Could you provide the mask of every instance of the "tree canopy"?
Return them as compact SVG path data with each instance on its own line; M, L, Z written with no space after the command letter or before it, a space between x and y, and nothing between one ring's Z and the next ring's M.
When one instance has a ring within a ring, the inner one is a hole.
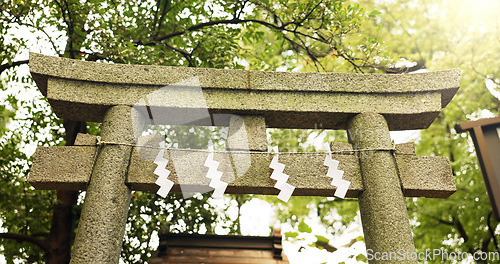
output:
M0 71L2 80L0 97L4 103L0 107L0 252L9 263L67 263L84 193L57 191L36 191L25 180L29 170L34 145L71 145L77 132L98 134L99 124L60 120L55 116L27 73L27 51L83 60L100 62L260 70L380 73L392 74L426 70L462 68L462 83L459 92L430 128L421 131L415 141L419 155L445 156L450 159L458 191L448 199L408 198L407 203L417 250L442 249L451 252L490 252L499 250L494 235L498 224L492 220L488 229L488 214L490 207L470 138L454 131L454 125L465 120L499 114L499 39L500 5L495 1L424 1L409 0L381 1L364 0L356 1L218 1L94 1L50 0L30 1L10 0L0 5ZM134 192L132 200L121 259L127 263L145 263L155 249L150 238L159 232L241 232L239 217L231 217L214 206L209 195L202 195L186 200L173 193L165 200L151 193ZM276 207L278 220L294 228L284 235L288 241L327 251L333 256L345 248L357 248L364 243L358 226L351 242L339 244L330 239L345 236L359 220L357 201L312 197L294 197L285 205L274 198L242 195L230 197L226 206L239 208L250 199L264 199ZM279 145L281 151L315 151L314 137L327 141L348 141L343 131L273 129L268 131L271 145ZM165 131L174 141L166 142L172 145L180 142L205 147L210 136L224 143L219 134L211 135L206 128L176 127ZM367 262L362 252L354 249L343 261ZM314 214L325 227L326 233L315 233L311 227L311 218ZM304 236L314 236L314 243L308 243ZM326 258L329 264L339 262Z

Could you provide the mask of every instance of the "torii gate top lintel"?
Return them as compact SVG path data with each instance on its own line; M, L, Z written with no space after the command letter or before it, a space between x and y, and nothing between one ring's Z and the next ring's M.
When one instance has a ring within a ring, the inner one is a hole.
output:
M197 84L202 88L206 106L211 113L251 114L265 116L267 127L286 128L305 128L346 129L348 120L358 113L371 112L382 114L386 119L390 130L424 129L430 125L440 112L450 101L459 88L460 70L456 69L433 72L399 75L379 74L270 72L239 70L140 65L113 64L82 61L30 53L30 71L43 95L47 97L59 118L83 121L102 122L106 110L115 105L133 105L142 97L161 87L172 85L179 87L187 87L193 85L191 78L197 78ZM196 101L189 103L157 98L156 102L149 102L150 106L181 108L200 108Z

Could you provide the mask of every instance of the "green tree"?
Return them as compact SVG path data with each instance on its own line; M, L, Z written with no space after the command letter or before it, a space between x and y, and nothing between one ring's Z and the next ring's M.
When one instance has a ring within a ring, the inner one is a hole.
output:
M62 191L35 191L25 180L31 161L25 149L32 145L72 145L77 132L98 133L99 125L68 120L59 120L52 113L48 104L37 91L31 78L22 74L20 70L28 61L22 58L28 50L75 59L103 62L221 68L246 68L259 70L294 69L303 61L307 70L326 70L325 63L333 64L336 71L372 71L371 65L382 62L376 38L360 38L359 28L371 14L357 4L344 1L222 1L101 1L48 0L30 1L10 0L0 5L0 72L7 86L23 86L17 90L7 89L9 109L16 110L15 129L5 132L1 138L1 180L0 219L2 223L1 244L0 250L10 264L17 260L35 263L68 263L74 228L77 224L81 203L78 192ZM198 196L189 200L179 200L175 194L163 201L152 194L135 192L132 201L122 257L124 261L131 263L144 263L153 249L150 240L154 232L198 232L203 228L210 232L216 223L227 222L207 203L209 196ZM35 94L29 100L15 100L20 93ZM190 130L173 131L179 137L192 135ZM239 225L228 223L228 230L237 232ZM204 144L208 138L197 136L197 144ZM241 198L239 206L247 199ZM2 108L2 113L10 113Z

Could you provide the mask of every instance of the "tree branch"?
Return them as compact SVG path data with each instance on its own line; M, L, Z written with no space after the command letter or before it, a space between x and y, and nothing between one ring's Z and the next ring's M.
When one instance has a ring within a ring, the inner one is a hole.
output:
M291 46L299 55L301 49L305 50L309 58L311 58L317 70L320 71L318 64L319 63L324 70L324 68L322 64L318 62L318 60L314 54L312 52L303 42L299 37L299 41L300 39L304 45L293 40L284 35L283 34L283 38L288 41L291 45Z
M49 248L46 242L33 236L29 235L14 233L0 233L0 239L11 239L15 240L19 242L28 242L33 244L39 247L47 253L49 252Z
M157 24L153 25L157 28L152 30L155 31L156 31L154 35L156 37L160 31L161 30L161 26L165 19L166 15L170 10L168 8L169 1L165 1L163 4L161 11L161 15L159 19ZM158 2L158 8L160 8L159 6L160 2ZM175 3L174 5L176 5ZM156 24L156 21L155 22Z
M323 3L323 0L319 1L299 22L293 23L296 24L297 26L302 24L314 11L317 8ZM308 5L312 3L313 2L309 2Z
M470 239L469 238L465 230L465 229L459 219L455 218L453 215L452 220L453 221L447 221L434 216L426 215L428 217L436 220L440 223L443 224L457 228L457 230L459 234L464 240L464 242L466 242Z
M173 46L167 43L163 43L164 45L173 50L177 52L178 52L185 57L188 62L190 67L196 67L191 57L193 55L183 50Z
M157 0L156 7L154 14L153 27L153 31L156 31L156 27L158 18L158 12L160 8L160 0Z
M56 45L48 33L41 27L36 26L34 23L23 23L21 22L18 24L28 26L40 31L45 35L50 43L51 43L52 47L56 53L60 56Z
M450 226L454 226L454 222L453 221L449 221L441 219L441 218L426 214L424 214L422 213L423 216L433 219L439 222L439 223L444 224Z
M153 45L158 42L177 36L179 36L191 31L195 31L211 26L229 24L240 24L247 23L251 22L260 24L273 29L280 30L285 30L285 26L291 23L286 23L281 26L276 25L265 21L254 19L224 19L220 20L215 20L202 23L188 27L187 29L166 34L162 36L151 38L147 40L140 40L132 42L139 45L144 45L148 46Z
M303 21L305 21L322 2L320 1L299 21L291 21L283 23L280 23L281 25L274 24L266 21L255 19L239 19L239 17L235 17L232 19L226 19L214 20L194 25L182 30L169 33L164 35L141 40L138 40L131 42L137 45L152 46L159 43L166 45L171 49L180 53L189 61L190 66L194 64L191 59L191 54L167 44L161 41L182 35L188 32L200 30L207 27L222 25L234 24L257 23L278 32L282 32L293 33L296 37L300 39L300 36L330 45L331 43L327 40L313 35L309 35L299 31L298 28ZM338 52L338 55L353 65L356 71L363 73L363 71L359 65L357 65L353 58L345 54ZM309 48L294 41L292 41L298 46L304 49L313 60L315 65L319 70L317 63L318 63L317 59ZM290 25L295 25L294 29L285 28ZM292 39L287 38L288 42ZM322 68L323 65L319 64ZM301 42L305 42L302 39Z
M469 238L465 230L465 229L459 219L453 217L453 221L455 225L456 226L459 233L462 237L464 240L464 242L466 242L470 239Z
M17 61L10 63L6 63L2 65L0 65L0 74L5 70L24 64L26 64L30 61L28 60L20 60L22 61Z
M486 237L481 243L481 247L480 250L483 252L488 252L489 250L488 251L488 246L491 240L491 236Z
M237 14L235 15L235 19L240 19L240 17L243 12L245 7L249 1L250 0L245 0Z
M350 63L354 67L357 72L364 73L364 72L359 65L358 65L354 62L354 58L352 58L352 57L340 52L336 49L338 56L342 57L343 58Z

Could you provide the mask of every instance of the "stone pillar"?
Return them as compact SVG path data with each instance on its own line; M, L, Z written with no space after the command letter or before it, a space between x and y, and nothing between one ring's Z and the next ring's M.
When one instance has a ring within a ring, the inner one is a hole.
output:
M125 185L125 181L132 150L132 146L124 145L105 144L99 151L88 186L81 216L74 244L70 263L75 264L104 263L118 263L122 246L130 200L131 190ZM140 114L130 107L126 106L114 106L106 112L101 130L101 141L122 144L135 144L133 124L143 123Z
M240 151L238 150L246 151L250 150L255 151L267 151L267 140L265 120L264 116L252 115L232 115L230 119L227 143L227 149L230 150Z
M254 151L267 152L267 140L265 119L263 116L253 115L232 115L230 119L227 143L227 150L231 151L231 157L232 165L236 173L236 179L247 173L253 165L257 164L261 164L261 160L259 160L258 156L248 154L244 151Z
M381 150L379 151L364 151L359 154L364 190L358 198L364 235L368 257L373 257L368 263L417 263L417 261L411 261L411 255L415 249L405 202L393 155L390 151ZM392 145L386 120L382 115L373 113L362 113L352 118L348 124L348 132L349 140L355 149L391 149ZM384 255L391 259L383 259Z

